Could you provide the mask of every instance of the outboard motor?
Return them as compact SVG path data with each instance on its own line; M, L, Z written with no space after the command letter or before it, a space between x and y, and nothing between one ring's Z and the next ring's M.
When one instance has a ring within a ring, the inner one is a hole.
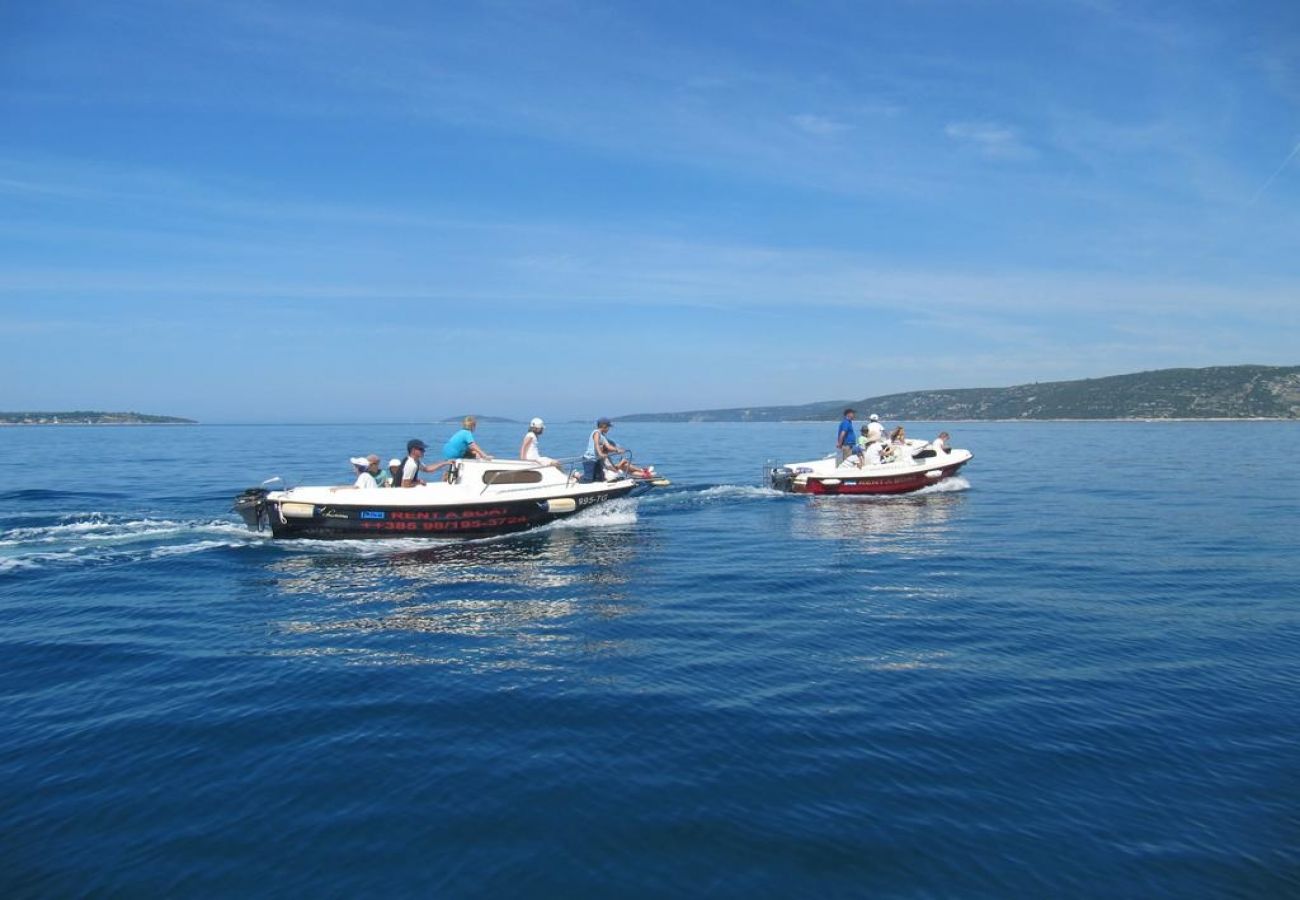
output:
M268 490L262 487L248 488L236 498L233 509L239 514L249 528L261 532L270 521L266 501Z
M792 491L792 484L795 474L793 470L784 466L780 466L769 469L769 478L771 487L776 490L786 492Z

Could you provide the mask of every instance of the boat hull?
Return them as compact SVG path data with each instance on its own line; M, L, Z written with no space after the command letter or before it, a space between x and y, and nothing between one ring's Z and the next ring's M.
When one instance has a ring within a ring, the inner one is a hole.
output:
M967 451L955 451L949 459L933 458L923 463L899 467L886 465L873 472L869 466L866 470L851 466L835 466L833 462L821 461L777 467L769 471L769 482L772 487L789 493L815 495L886 495L910 493L932 486L956 475L972 457Z
M234 509L251 529L269 530L274 538L351 539L407 537L430 538L482 537L525 530L550 523L615 499L636 495L654 486L651 480L621 479L598 485L577 482L553 471L530 470L511 463L491 463L491 467L462 465L454 485L442 483L402 490L307 487L275 492L253 487L236 498Z

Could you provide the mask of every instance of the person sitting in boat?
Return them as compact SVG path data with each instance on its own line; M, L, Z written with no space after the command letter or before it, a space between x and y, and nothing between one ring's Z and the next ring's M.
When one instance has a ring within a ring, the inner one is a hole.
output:
M545 428L544 422L540 417L535 417L530 421L528 430L523 437L519 452L519 459L533 462L539 465L550 465L561 469L561 465L557 460L541 455L538 441Z
M873 413L869 417L869 421L866 427L868 438L878 442L884 440L884 429L879 419L878 415Z
M382 470L380 466L380 457L376 454L371 453L366 458L368 462L367 471L375 481L377 487L386 487L389 477L388 473Z
M883 456L886 462L908 463L912 462L912 454L906 439L904 427L900 425L890 433L888 444Z
M377 483L370 469L371 465L370 457L357 457L349 459L356 472L356 479L352 487L359 489L377 489ZM375 457L376 463L379 458Z
M876 466L880 465L885 461L883 455L887 445L880 441L876 440L871 440L863 447L862 454L864 465L869 466Z
M384 481L383 486L388 487L401 487L402 477L402 469L403 465L402 460L393 457L388 464L388 470Z
M583 482L600 482L605 480L605 466L611 453L623 453L628 452L608 438L608 432L613 423L606 417L602 417L597 420L596 426L589 438L589 444L583 455Z
M605 472L605 481L612 481L627 477L642 479L652 479L657 475L653 466L637 466L629 457L616 462L609 460Z
M462 428L453 435L444 446L443 455L445 462L459 459L476 458L484 460L492 460L491 456L482 450L476 443L474 431L478 422L474 416L466 416L462 421Z
M855 410L847 407L844 411L844 417L839 425L837 432L836 445L838 457L838 461L842 463L855 449L853 420L855 415Z
M950 437L947 431L943 431L924 448L914 455L914 459L930 458L939 455L947 455L950 451L950 447L949 443Z
M407 445L408 455L402 466L400 486L404 488L414 487L425 483L419 476L420 472L433 472L449 464L448 459L431 465L422 462L426 446L422 440L412 438Z

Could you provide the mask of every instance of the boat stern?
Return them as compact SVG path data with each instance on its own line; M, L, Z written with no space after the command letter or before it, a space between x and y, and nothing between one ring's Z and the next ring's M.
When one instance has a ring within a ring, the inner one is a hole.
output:
M251 530L261 531L269 526L269 510L267 502L268 490L260 487L248 488L235 498L233 509Z

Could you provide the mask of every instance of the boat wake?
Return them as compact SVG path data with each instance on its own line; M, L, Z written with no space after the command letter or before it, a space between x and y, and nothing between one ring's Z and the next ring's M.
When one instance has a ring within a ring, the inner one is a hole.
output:
M662 511L708 507L718 503L761 502L789 498L788 494L766 487L735 484L723 484L681 488L653 492L639 500L649 510Z
M230 521L163 519L92 512L54 516L34 516L8 520L11 527L0 529L0 574L60 567L123 563L188 555L223 548L235 548L262 543L265 538Z
M379 539L325 541L289 539L271 542L269 532L254 532L229 519L184 519L90 512L58 515L40 514L8 517L0 521L0 576L27 571L128 563L188 556L215 551L248 548L291 554L341 555L368 558L428 549L432 543L426 539L403 537ZM637 525L640 511L652 516L707 509L721 504L760 503L790 499L792 495L766 487L738 484L719 484L658 490L642 497L613 500L522 533L453 540L463 545L509 542L524 534L575 533L591 529L618 529ZM911 494L910 498L969 490L971 484L963 478L954 477ZM869 498L873 503L888 502L897 498Z
M963 476L953 476L933 485L918 490L911 496L919 496L966 491L972 486Z

